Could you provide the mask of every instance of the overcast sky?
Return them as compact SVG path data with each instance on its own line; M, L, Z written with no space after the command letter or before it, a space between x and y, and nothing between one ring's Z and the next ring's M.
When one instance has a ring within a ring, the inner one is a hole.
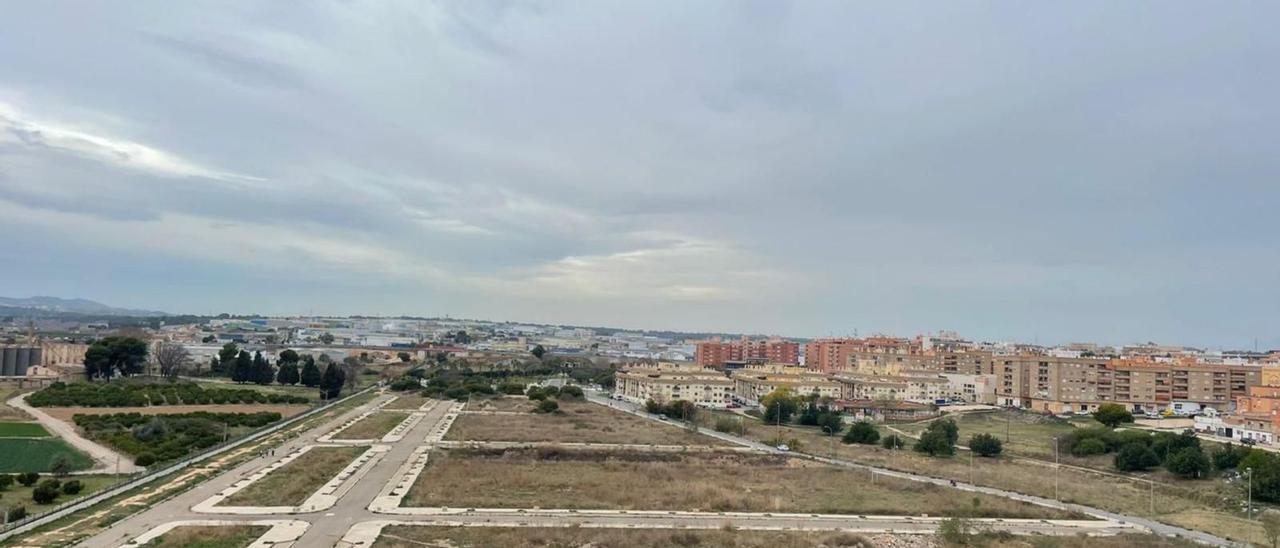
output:
M1280 348L1280 38L1280 5L1267 2L517 2L9 2L0 9L0 228L8 253L0 272L0 295L85 297L115 305L197 313L453 315L486 319L811 336L955 330L981 340L1159 342L1246 348Z

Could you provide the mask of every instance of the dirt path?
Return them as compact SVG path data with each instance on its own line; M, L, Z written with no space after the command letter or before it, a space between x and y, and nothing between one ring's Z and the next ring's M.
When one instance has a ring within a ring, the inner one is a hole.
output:
M109 474L116 473L130 474L144 470L133 464L132 457L118 452L83 437L76 431L75 427L27 404L25 400L26 393L8 400L10 406L23 411L35 418L52 434L62 439L77 449L86 453L95 461L95 467L82 473Z

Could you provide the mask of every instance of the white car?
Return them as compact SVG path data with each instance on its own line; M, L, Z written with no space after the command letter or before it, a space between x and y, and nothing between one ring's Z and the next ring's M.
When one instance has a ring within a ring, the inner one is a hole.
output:
M789 446L785 444L781 444L777 446L776 447L777 450L785 452L789 451Z

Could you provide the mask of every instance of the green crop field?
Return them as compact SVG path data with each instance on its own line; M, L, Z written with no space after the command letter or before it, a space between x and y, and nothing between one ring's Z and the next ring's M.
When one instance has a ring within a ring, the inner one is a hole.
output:
M20 422L0 422L0 438L41 438L51 436L39 423Z
M0 473L31 472L48 472L57 456L64 455L69 459L74 470L86 469L92 466L92 460L86 455L76 450L61 440L53 439L10 439L0 439L0 454L5 457L0 459Z

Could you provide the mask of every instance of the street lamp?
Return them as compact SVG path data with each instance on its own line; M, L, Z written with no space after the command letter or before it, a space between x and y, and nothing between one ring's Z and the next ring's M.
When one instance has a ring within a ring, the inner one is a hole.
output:
M822 426L824 432L826 432L829 438L829 446L832 460L836 459L835 458L834 443L834 434L835 432L833 428L827 425Z
M1058 436L1053 436L1054 443L1055 465L1054 469L1055 473L1054 475L1055 483L1055 499L1060 501L1059 490L1059 474L1058 470L1059 466L1059 449Z
M1248 498L1247 515L1247 519L1252 519L1252 498L1251 494L1252 490L1252 468L1250 467L1245 469L1248 476Z

